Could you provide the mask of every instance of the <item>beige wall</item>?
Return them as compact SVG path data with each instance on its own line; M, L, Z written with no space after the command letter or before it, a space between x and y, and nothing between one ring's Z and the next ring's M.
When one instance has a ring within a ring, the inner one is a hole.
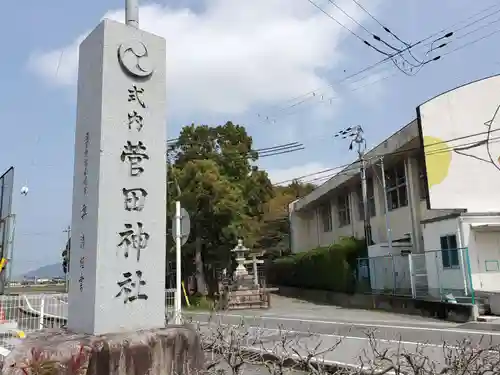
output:
M302 221L291 221L293 235L292 246L292 252L306 251L318 246L325 246L337 242L341 237L352 236L359 238L364 237L363 221L358 209L359 205L358 196L356 192L359 188L360 183L359 175L349 180L347 184L333 191L319 203L310 209L297 212L292 211L292 216L300 216ZM445 215L451 211L429 211L426 206L426 201L420 199L419 163L413 156L407 155L400 158L399 162L408 161L406 174L411 174L411 178L406 175L408 205L389 211L388 217L392 236L392 240L402 239L415 231L417 240L417 251L423 251L423 238L419 220ZM384 194L380 179L373 175L376 216L371 218L372 234L373 242L378 243L387 242L386 218L384 212ZM344 226L339 226L338 213L336 202L338 195L347 190L350 195L351 224ZM321 205L331 204L332 222L332 231L324 232L320 212ZM410 193L413 198L415 210L410 209ZM417 224L412 230L412 210ZM376 169L380 176L380 169Z

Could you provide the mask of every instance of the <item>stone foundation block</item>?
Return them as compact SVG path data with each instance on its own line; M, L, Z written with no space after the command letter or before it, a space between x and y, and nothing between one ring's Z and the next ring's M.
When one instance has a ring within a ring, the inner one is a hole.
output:
M2 374L23 375L109 375L199 375L204 367L204 356L199 335L191 326L175 326L154 330L96 336L72 333L66 330L47 330L31 333L16 346L9 355L5 358L2 369Z

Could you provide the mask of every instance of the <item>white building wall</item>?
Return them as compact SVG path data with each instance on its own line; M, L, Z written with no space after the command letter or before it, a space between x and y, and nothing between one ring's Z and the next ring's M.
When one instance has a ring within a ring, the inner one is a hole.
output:
M500 292L500 270L496 267L500 262L500 216L496 215L473 216L466 215L461 218L461 231L464 245L468 247L472 282L475 290L485 292ZM480 228L488 224L490 228Z
M358 184L356 183L348 187L350 196L350 208L351 220L350 224L342 226L339 225L335 191L331 192L329 198L324 198L313 208L297 212L291 211L291 225L301 226L309 226L308 232L294 227L292 231L295 232L292 242L292 252L306 251L319 246L327 246L337 242L343 237L353 236L359 238L364 237L364 225L362 216L359 212L359 199L357 194ZM388 241L383 188L379 179L374 176L374 189L376 216L370 218L370 222L372 229L372 238L375 243L383 243ZM410 206L408 205L388 212L389 226L393 240L406 238L408 234L412 234L412 219ZM321 215L321 207L326 204L331 204L332 224L332 230L327 232L324 231ZM409 180L414 182L413 189L408 189L415 196L419 197L419 181L414 178ZM420 218L421 210L425 208L425 202L417 198L416 213ZM297 238L299 232L303 236L309 236L308 240ZM302 221L292 219L297 215L303 217ZM345 186L337 194L345 193ZM410 165L416 168L414 160ZM306 216L310 222L306 224ZM416 235L421 236L421 232Z
M458 217L422 224L426 255L427 276L429 289L435 293L442 291L464 291L471 281L475 291L488 292L500 292L500 216L472 216L467 215ZM453 234L457 235L457 245L465 249L459 251L459 267L449 269L443 267L441 250L440 237ZM485 225L492 225L488 228L480 228Z
M464 289L464 276L468 271L463 269L464 265L463 256L465 251L459 250L459 266L455 268L444 268L443 265L440 239L442 236L453 235L457 236L457 244L460 243L458 228L458 218L450 218L443 220L422 224L425 252L425 259L427 271L427 281L430 294L438 297L444 293L450 292L453 293L453 291L462 293Z

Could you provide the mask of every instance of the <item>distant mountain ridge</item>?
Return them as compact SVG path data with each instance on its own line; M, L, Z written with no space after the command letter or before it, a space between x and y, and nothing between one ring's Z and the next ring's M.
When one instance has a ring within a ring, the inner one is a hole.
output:
M58 278L63 278L64 274L61 263L55 263L57 264L46 265L38 268L34 270L28 272L22 275L21 278Z

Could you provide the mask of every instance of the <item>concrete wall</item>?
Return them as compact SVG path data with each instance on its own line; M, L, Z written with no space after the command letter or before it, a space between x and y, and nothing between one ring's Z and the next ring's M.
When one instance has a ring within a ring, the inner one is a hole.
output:
M372 238L375 243L381 243L388 242L388 238L385 212L384 193L381 180L381 170L376 156L386 155L384 159L385 169L391 169L399 163L404 164L408 205L389 211L388 217L390 233L393 240L404 238L410 233L416 254L424 251L424 241L420 221L447 215L455 210L428 210L425 198L426 192L422 192L421 174L423 170L423 160L416 150L421 146L417 122L413 121L366 154L367 160L367 176L373 180L376 216L371 218ZM359 167L359 163L354 163L347 168L350 172L335 176L309 194L290 205L290 213L292 230L295 234L292 238L292 252L306 251L317 246L326 246L336 242L343 236L354 236L359 238L364 236L363 221L358 209L359 199L357 192L360 188L361 182L359 173L352 173ZM336 202L338 196L345 191L349 191L351 208L351 224L344 226L339 226ZM331 205L332 221L332 230L327 232L323 231L323 224L320 216L321 206ZM296 216L303 220L293 220Z
M460 218L462 236L464 245L468 247L472 282L475 290L486 292L500 292L500 270L496 267L500 262L500 215L465 215Z
M475 291L490 292L500 292L500 216L494 215L471 215L465 214L461 216L422 224L422 231L424 236L425 250L425 258L427 270L428 290L434 294L444 291L454 291L458 293L465 293L466 287L470 289L470 280ZM457 245L465 249L459 250L459 267L449 268L443 267L440 237L453 234L457 235Z
M351 236L360 238L364 237L364 224L359 211L359 198L357 192L361 183L359 174L352 177L347 183L320 199L311 208L295 211L295 204L290 204L290 213L292 232L292 252L306 251L318 246L326 246L339 241L342 237ZM413 233L412 220L412 214L417 218L428 217L425 200L419 199L420 184L418 179L406 179L413 183L411 187L407 185L407 195L412 194L417 198L416 209L412 210L410 204L390 211L388 215L390 232L393 240L405 238ZM375 243L388 243L387 227L385 213L384 193L379 177L373 175L374 185L374 194L376 215L370 219L372 230L372 238ZM338 196L348 191L350 202L351 224L343 226L339 226L338 209L336 204ZM331 205L332 225L332 230L327 232L324 231L321 215L321 208L326 205ZM412 161L411 173L416 173L417 163L413 156L399 158L398 162L402 163L407 159ZM415 236L421 238L420 226ZM374 171L380 175L380 168ZM418 247L416 251L422 251Z
M458 219L456 217L429 223L422 224L422 229L425 247L425 260L427 271L427 278L429 293L436 297L448 292L462 294L465 287L464 280L467 276L467 265L464 261L465 251L459 250L459 266L452 268L447 268L443 267L443 263L440 238L446 235L453 235L457 236L457 244L459 242Z
M279 294L285 296L300 299L317 303L334 305L348 308L367 309L374 309L406 314L437 318L460 323L476 320L478 314L477 307L471 304L450 303L439 301L429 301L396 296L380 295L358 294L353 295L322 290L306 289L279 286Z

